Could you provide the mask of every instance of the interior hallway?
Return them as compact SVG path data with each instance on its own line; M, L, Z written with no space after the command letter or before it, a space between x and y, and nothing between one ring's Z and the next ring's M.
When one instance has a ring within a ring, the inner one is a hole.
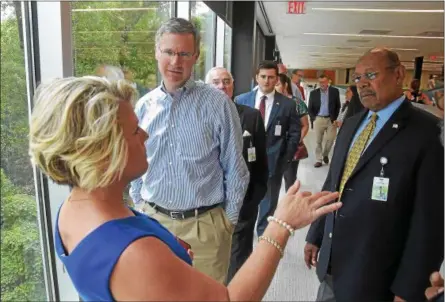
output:
M285 255L279 265L278 270L266 295L262 301L314 301L315 299L319 283L314 269L309 270L304 263L303 250L305 242L305 238L308 228L297 231L291 238L285 250ZM329 166L324 164L321 168L314 168L315 158L314 152L315 148L315 133L311 128L304 141L308 150L309 158L300 161L297 178L302 182L302 190L314 192L320 191L325 180ZM285 194L284 185L284 181L281 189L280 198Z

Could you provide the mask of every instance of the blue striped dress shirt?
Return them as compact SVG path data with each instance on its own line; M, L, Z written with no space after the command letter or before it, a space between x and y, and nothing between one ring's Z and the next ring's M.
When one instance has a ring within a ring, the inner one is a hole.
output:
M187 210L222 203L230 221L235 225L249 183L249 173L242 155L243 140L241 126L236 107L224 93L206 84L188 80L184 86L173 94L167 93L162 85L141 98L136 105L135 110L140 125L149 135L146 145L149 167L147 172L140 178L131 183L130 194L135 204L148 201L170 210Z

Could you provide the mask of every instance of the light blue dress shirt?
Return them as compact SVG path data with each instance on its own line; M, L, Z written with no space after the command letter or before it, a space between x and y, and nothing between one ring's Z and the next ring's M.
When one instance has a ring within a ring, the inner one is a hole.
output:
M318 115L321 116L330 116L329 111L329 89L328 87L326 91L323 91L320 87L320 92L321 100L320 109Z
M182 211L222 203L231 222L236 224L249 181L249 173L242 155L243 143L241 125L236 107L224 93L206 84L190 80L174 94L166 93L162 85L141 98L135 108L140 127L148 133L149 138L146 142L147 159L149 163L148 171L140 178L131 183L130 194L135 204L148 201L166 209Z
M376 121L376 126L373 133L366 144L365 151L367 148L377 135L393 114L401 105L405 99L405 96L403 95L383 109L377 112L378 117ZM374 112L373 111L369 111L366 118L362 122L357 130L349 149L350 150L360 134L364 129L369 122L371 117Z

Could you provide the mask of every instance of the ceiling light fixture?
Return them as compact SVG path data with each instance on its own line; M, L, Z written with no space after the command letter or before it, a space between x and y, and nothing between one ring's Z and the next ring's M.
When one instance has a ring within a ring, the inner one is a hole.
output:
M438 9L430 9L426 10L414 9L380 9L360 8L312 8L312 10L319 11L328 11L349 12L367 12L398 13L444 13L444 10Z
M335 36L356 37L364 37L385 38L395 38L416 39L444 39L444 37L439 37L419 36L413 36L393 35L383 35L363 34L342 33L302 33L305 35L329 36Z
M346 47L344 48L349 48L366 49L370 49L373 47L359 46L336 46L318 45L299 45L302 47L311 47L330 48L337 48L335 49ZM419 51L419 49L403 48L387 48L391 50L404 51Z

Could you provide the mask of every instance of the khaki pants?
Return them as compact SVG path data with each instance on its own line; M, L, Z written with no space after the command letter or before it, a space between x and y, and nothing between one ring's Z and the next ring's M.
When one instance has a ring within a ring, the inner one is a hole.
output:
M200 271L218 281L222 283L226 282L230 260L232 236L234 227L228 219L224 210L222 207L216 207L198 216L182 220L173 220L168 216L156 211L150 205L146 204L142 207L142 212L155 219L175 235L186 242L191 245L191 248L194 255L193 266Z
M328 157L336 137L336 126L331 122L330 118L316 117L314 124L314 128L316 135L316 148L315 153L317 162L322 162L323 157ZM322 145L325 132L326 132L325 145L323 149Z

